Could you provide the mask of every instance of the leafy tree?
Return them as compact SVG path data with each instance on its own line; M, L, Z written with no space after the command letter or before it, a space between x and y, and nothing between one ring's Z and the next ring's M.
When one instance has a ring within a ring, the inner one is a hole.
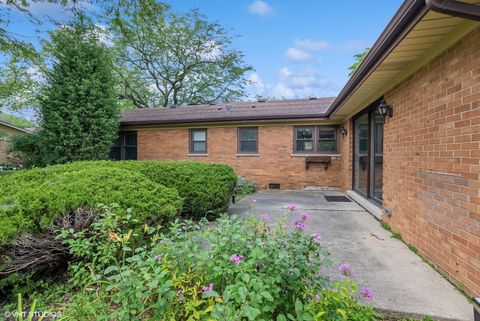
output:
M231 48L232 38L223 27L216 23L210 22L196 10L181 15L173 13L168 5L152 0L139 1L131 0L121 0L109 10L112 17L109 22L110 30L116 51L116 69L122 88L122 98L128 99L138 108L165 106L173 106L185 104L211 103L218 101L231 101L244 96L247 82L244 74L253 68L244 63L244 55L239 51Z
M355 61L348 69L349 71L349 76L352 76L353 74L357 69L363 61L368 53L370 49L371 48L365 48L363 52L359 53L354 55Z
M116 94L112 72L111 56L109 50L98 40L98 32L81 16L68 25L62 27L51 34L52 41L48 49L51 53L53 61L53 68L47 72L46 83L39 100L40 112L40 124L41 130L33 137L26 138L26 145L21 138L14 142L14 149L28 159L29 148L40 156L34 158L36 165L44 165L81 160L88 160L105 159L116 136L118 128L119 111L116 102ZM37 148L32 147L37 144Z
M27 106L33 106L37 104L36 96L37 97L40 84L40 79L32 75L38 72L38 66L42 64L41 54L36 49L32 43L23 35L12 32L9 28L12 22L32 25L36 27L42 23L41 19L31 14L30 9L30 4L43 2L58 3L65 6L69 0L7 0L0 3L0 58L0 100L0 110L17 110Z

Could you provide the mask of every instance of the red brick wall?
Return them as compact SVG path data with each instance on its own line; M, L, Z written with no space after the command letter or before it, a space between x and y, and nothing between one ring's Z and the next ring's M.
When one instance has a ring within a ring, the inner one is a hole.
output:
M309 169L305 170L305 157L299 156L293 156L293 126L259 126L259 151L258 156L237 156L237 127L216 127L208 128L208 156L188 156L188 128L142 130L138 131L138 159L163 160L184 160L188 159L198 161L225 163L233 167L238 175L255 180L258 188L266 188L269 183L281 183L281 189L296 189L308 186L341 187L341 162L340 157L333 157L332 163L326 170L322 164L310 164Z
M394 116L385 123L384 164L384 206L393 209L393 216L385 219L395 230L400 232L406 241L412 244L454 282L458 284L470 295L480 295L480 184L479 180L480 166L480 29L478 28L440 55L386 95L386 100L394 107Z

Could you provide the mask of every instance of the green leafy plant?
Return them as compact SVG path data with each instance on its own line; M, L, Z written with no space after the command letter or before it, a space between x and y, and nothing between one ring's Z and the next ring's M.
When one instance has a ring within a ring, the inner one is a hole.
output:
M151 243L147 246L134 247L130 245L133 239L121 237L129 233L118 231L114 240L119 247L109 246L120 250L121 255L113 255L114 263L99 272L97 267L90 270L96 272L89 287L96 285L103 299L110 307L110 317L117 319L127 319L134 315L141 318L146 316L162 320L205 320L209 319L224 320L249 320L272 319L276 314L293 312L298 300L305 300L307 290L319 291L328 284L327 278L323 277L320 269L323 264L328 263L328 252L322 248L315 237L307 235L297 228L292 230L283 225L273 228L269 227L266 221L253 218L244 221L238 218L221 217L213 226L204 221L198 223L174 221L166 233L162 228L145 227ZM83 248L82 243L92 240L76 238L74 248ZM106 231L109 227L100 229ZM105 223L100 219L99 224Z
M74 20L50 33L51 43L44 42L44 48L51 56L51 69L46 71L46 82L43 86L39 96L40 130L30 135L24 135L15 140L12 147L20 159L25 159L26 165L42 166L52 164L59 164L79 160L90 160L107 159L111 146L117 135L118 129L119 109L116 102L116 94L110 51L99 39L99 34L92 23L84 16L77 14Z
M140 173L116 168L94 167L75 171L66 171L55 173L48 170L38 170L28 171L4 177L0 183L0 244L11 243L24 232L37 233L50 226L55 219L80 207L84 206L94 208L100 203L106 204L117 203L124 209L131 208L140 222L169 220L181 212L182 200L174 189L167 188L150 180Z
M250 180L242 177L238 177L236 186L235 191L235 195L240 199L247 195L254 193L256 190L256 184L254 180Z
M97 172L101 172L103 168L116 168L134 173L139 173L154 182L170 188L174 188L183 199L182 216L196 220L203 217L214 218L227 211L236 183L237 178L232 168L226 165L186 161L93 161L91 162L74 162L69 164L53 166L23 172L22 175L17 175L6 181L0 181L0 191L5 191L6 195L16 193L26 186L38 186L50 181L59 175L73 175L74 172L91 170ZM115 200L110 202L100 201L106 205L113 202L123 204ZM130 189L136 189L131 185Z

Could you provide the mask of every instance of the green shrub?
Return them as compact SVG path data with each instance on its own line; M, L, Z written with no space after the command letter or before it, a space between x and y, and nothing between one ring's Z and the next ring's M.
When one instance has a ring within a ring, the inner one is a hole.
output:
M89 162L76 162L68 164L47 167L41 170L35 169L27 172L21 176L17 176L18 180L30 182L32 184L38 184L52 176L60 173L107 167L113 167L143 174L152 181L170 188L175 188L184 200L182 214L186 217L194 219L205 217L213 218L227 211L236 183L237 178L232 168L226 165L185 161L91 161ZM19 188L17 182L10 181L8 182L0 182L0 190L6 190L13 191Z
M252 180L246 179L242 177L238 177L236 186L235 191L235 195L240 199L247 195L254 193L256 190L256 184L254 180Z
M182 205L182 200L174 189L165 187L148 179L143 175L139 173L117 168L93 167L74 171L50 167L45 169L37 169L14 174L2 178L0 185L0 244L5 244L25 232L38 232L52 224L53 219L81 207L94 207L98 204L106 204L117 203L123 208L132 208L138 221L155 220L164 220L173 217L180 212Z
M184 216L191 218L199 218L207 216L211 217L215 217L227 211L235 188L237 178L232 168L226 165L185 161L126 161L122 162L109 162L116 167L138 171L157 183L174 188L178 191L179 195L184 198L183 212Z

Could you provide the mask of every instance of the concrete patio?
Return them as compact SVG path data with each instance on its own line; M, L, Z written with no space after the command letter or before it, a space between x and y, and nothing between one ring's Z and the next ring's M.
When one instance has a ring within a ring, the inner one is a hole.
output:
M376 308L412 317L431 316L436 320L455 320L468 321L473 320L473 308L466 298L439 274L412 252L400 241L391 237L391 233L383 229L378 221L355 202L327 202L323 195L345 195L339 191L261 191L247 197L232 205L229 213L244 215L249 212L254 215L269 214L273 220L286 212L289 203L296 203L299 208L298 213L306 212L310 215L305 232L310 233L317 232L321 235L324 245L332 254L333 265L324 270L333 279L340 278L337 268L341 263L350 263L356 271L354 279L360 287L369 287L374 293L373 304Z

